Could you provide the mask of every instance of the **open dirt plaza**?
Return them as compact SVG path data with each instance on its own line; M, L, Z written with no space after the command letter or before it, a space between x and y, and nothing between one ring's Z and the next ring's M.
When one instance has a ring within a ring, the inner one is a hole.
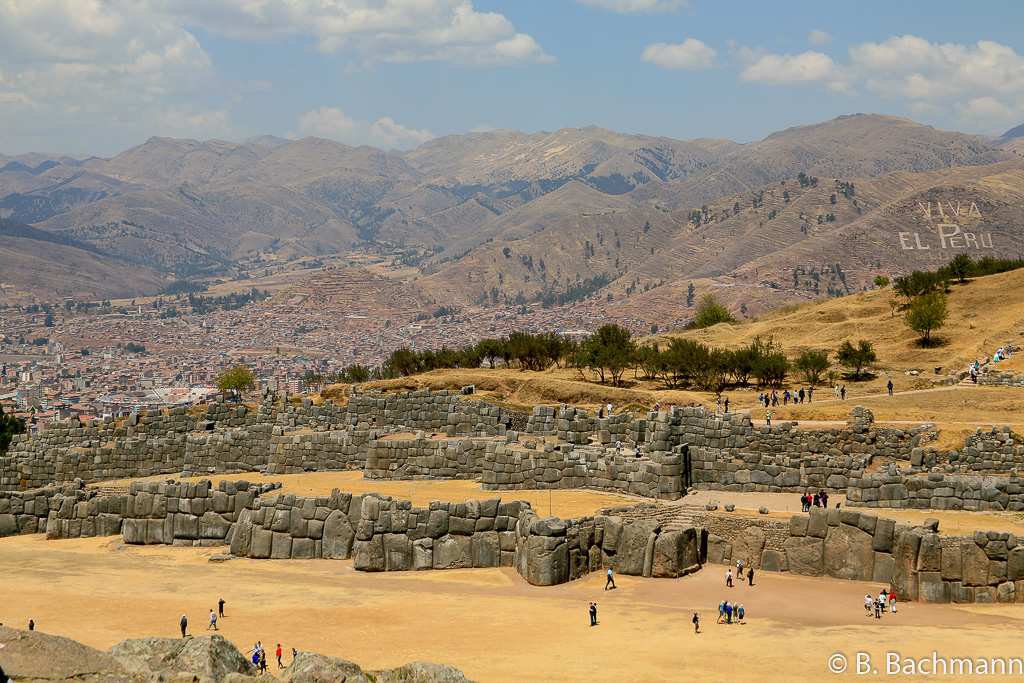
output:
M857 652L867 653L879 675L885 675L887 653L920 660L930 672L931 658L1024 658L1024 609L1019 605L952 605L898 604L898 613L879 619L864 617L864 594L877 595L884 585L758 572L752 588L743 583L725 588L725 566L708 564L695 575L673 580L617 576L617 590L605 590L603 573L554 587L532 587L511 568L375 573L356 572L351 561L228 559L224 547L198 548L124 545L120 536L56 541L35 535L0 539L0 622L22 628L31 617L41 631L67 636L103 650L126 637L158 636L177 637L180 615L188 614L190 634L206 634L209 612L221 597L227 602L219 631L244 651L257 641L349 659L370 670L420 660L449 663L476 681L745 681L856 678ZM363 480L358 472L277 477L291 493L325 495L335 486L353 492L377 491L423 504L435 499L452 501L494 497L474 482L380 482ZM507 492L503 499L528 499L540 512L575 517L632 500L591 490ZM950 534L968 533L973 527L1024 532L1017 514L948 512L928 515L940 518L940 530ZM780 515L799 504L794 495L702 492L682 503L736 502L738 515L765 505ZM717 606L724 598L745 605L745 625L717 625ZM840 676L829 671L830 656L847 656L850 668ZM922 521L924 513L879 511L905 521ZM600 625L590 628L587 609L596 600ZM692 612L700 612L701 634L693 634ZM935 680L961 679L962 675L939 676Z

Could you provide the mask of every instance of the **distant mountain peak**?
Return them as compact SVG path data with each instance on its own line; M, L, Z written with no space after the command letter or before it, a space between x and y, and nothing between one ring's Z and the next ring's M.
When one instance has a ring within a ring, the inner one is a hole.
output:
M1024 123L1011 129L1004 133L1001 137L1005 138L1009 138L1024 137Z

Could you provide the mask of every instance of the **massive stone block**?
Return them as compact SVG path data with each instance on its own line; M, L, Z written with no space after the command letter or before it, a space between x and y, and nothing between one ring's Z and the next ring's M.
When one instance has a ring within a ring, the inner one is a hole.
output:
M429 538L422 538L413 542L413 569L418 571L421 570L429 570L433 569L433 539Z
M896 593L898 599L902 601L916 600L918 596L917 560L922 536L920 532L911 529L902 532L897 542L893 555L893 567L892 588Z
M740 535L733 540L732 561L741 560L745 566L759 569L761 565L761 558L765 543L764 531L760 527L752 526L746 528Z
M943 580L953 582L958 582L962 580L962 552L961 547L958 543L957 545L944 546L941 550L940 571Z
M501 544L498 531L484 531L475 533L470 540L472 566L480 568L501 566Z
M383 535L376 535L368 540L354 540L352 557L355 570L373 572L384 571L386 567L384 551Z
M569 568L568 545L564 537L536 536L531 534L528 538L526 550L526 573L524 577L528 582L534 585L555 585L567 582L569 578Z
M920 572L939 572L941 569L941 563L942 549L940 537L936 534L926 534L922 538L919 552L917 570Z
M732 555L732 544L726 539L714 534L709 534L707 541L707 562L711 564L730 564Z
M974 540L966 538L961 545L962 561L962 581L964 585L974 587L987 586L989 582L989 566L990 562L983 549L977 545Z
M269 530L258 527L254 527L252 531L252 539L250 545L250 557L258 559L267 559L271 557L273 538L273 532Z
M821 576L824 568L824 539L813 537L792 537L783 542L788 570L795 574L809 576Z
M467 536L460 536L446 535L434 542L433 551L434 569L451 569L472 567L471 546L471 539Z
M351 557L355 534L348 515L339 510L333 510L324 522L322 541L322 552L324 559L334 559L343 560Z
M648 545L651 535L657 532L661 524L656 520L641 520L627 525L623 531L616 552L614 565L617 572L627 575L642 576L644 571Z
M280 533L274 532L273 535L271 551L271 559L291 559L292 544L293 538L287 533Z
M844 524L836 527L830 527L824 543L824 574L837 578L864 581L872 581L874 570L874 553L872 536L857 527Z
M652 576L658 578L675 578L682 575L683 536L682 530L669 530L659 534L655 543L652 567Z
M406 571L411 570L413 562L413 548L412 543L406 534L402 533L385 534L383 543L385 558L385 570L390 571Z

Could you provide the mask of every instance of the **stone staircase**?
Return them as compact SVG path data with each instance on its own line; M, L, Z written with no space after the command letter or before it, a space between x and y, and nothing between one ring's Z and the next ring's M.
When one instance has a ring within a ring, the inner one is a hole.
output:
M675 529L690 526L696 526L695 521L698 516L707 513L705 506L691 503L682 503L654 506L643 506L624 512L612 513L622 517L626 523L646 519L655 519L662 523L662 529Z

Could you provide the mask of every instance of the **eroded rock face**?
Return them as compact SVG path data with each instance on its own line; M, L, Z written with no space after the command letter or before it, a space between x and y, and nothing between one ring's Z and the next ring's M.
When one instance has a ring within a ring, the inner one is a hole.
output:
M300 652L282 674L279 680L292 683L370 683L360 666L352 662L314 653Z
M618 545L615 560L615 568L620 574L639 576L643 575L648 544L652 536L660 527L660 523L656 520L641 520L627 525L624 529Z
M123 640L106 652L131 671L163 676L167 678L179 673L196 675L217 683L221 683L229 673L252 675L256 673L251 663L231 642L219 635L208 635L199 637L179 638L148 638Z
M448 666L427 662L413 662L394 669L372 672L377 683L471 683L460 670Z
M355 533L348 516L339 510L333 510L324 522L322 542L322 554L324 559L349 559L351 556Z

